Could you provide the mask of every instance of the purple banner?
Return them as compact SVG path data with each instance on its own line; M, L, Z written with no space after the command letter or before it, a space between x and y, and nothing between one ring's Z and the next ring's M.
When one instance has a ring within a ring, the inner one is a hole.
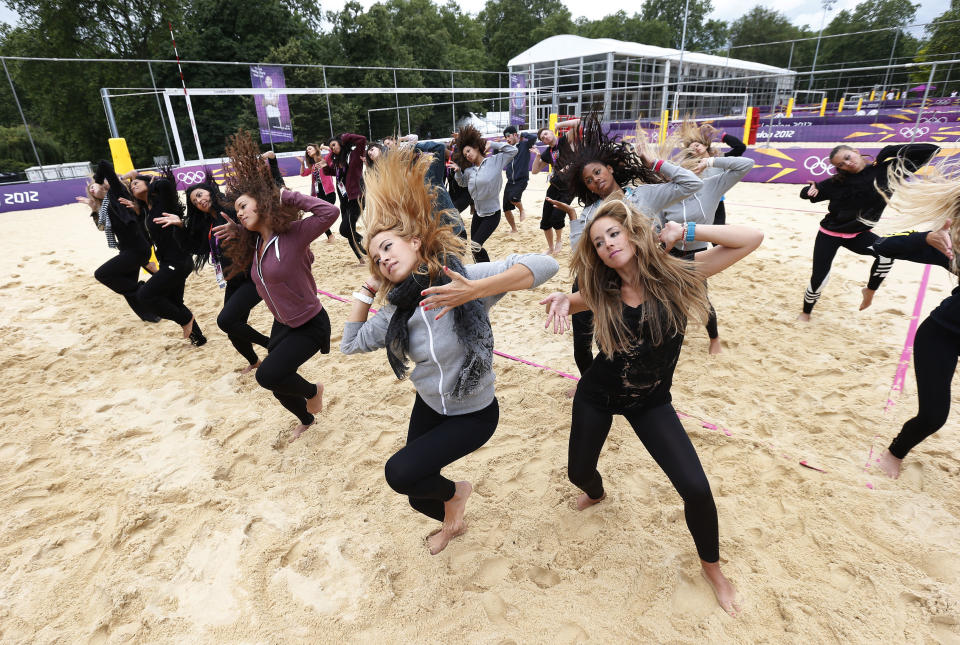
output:
M742 181L765 183L785 183L802 184L811 181L820 182L835 174L837 170L829 163L829 154L832 148L782 148L778 149L759 147L750 147L744 156L754 159L755 165ZM954 162L960 160L960 149L946 149L939 152L931 163ZM874 157L880 152L881 148L857 148L861 154Z
M526 110L526 92L512 92L510 96L510 125L521 126L525 124L527 119ZM510 75L510 88L526 88L526 74L522 73L515 73Z
M76 178L40 183L21 183L0 186L0 213L24 210L28 210L60 206L75 202L76 196L86 196L85 187L89 180L85 178Z
M268 92L254 97L259 124L261 140L265 145L277 142L293 142L292 128L286 94ZM250 67L252 88L278 89L285 88L285 80L283 67L256 65Z
M229 166L226 167L222 164L208 164L206 165L191 165L178 167L172 171L177 181L176 185L178 190L183 190L195 184L201 183L210 178L222 187L229 175ZM296 157L278 157L277 162L282 176L299 176L300 162Z

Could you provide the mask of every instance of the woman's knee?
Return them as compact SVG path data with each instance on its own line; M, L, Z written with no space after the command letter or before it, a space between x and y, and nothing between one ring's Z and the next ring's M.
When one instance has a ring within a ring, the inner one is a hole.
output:
M694 508L704 508L715 507L715 504L709 482L705 475L692 477L677 484L677 491L681 496L686 506Z
M238 321L225 310L222 310L217 317L217 326L225 333L229 335L234 331Z
M402 494L407 494L416 480L415 476L404 459L397 453L388 459L384 467L384 472L387 483L395 492Z
M271 363L269 363L265 360L256 370L255 377L258 384L265 389L274 390L282 379L282 376L273 368Z

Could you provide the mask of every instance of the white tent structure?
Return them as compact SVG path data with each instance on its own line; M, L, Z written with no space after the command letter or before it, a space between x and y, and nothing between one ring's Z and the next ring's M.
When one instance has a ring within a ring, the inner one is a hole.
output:
M536 98L528 102L529 126L546 123L550 112L576 116L596 105L603 104L604 120L633 120L639 118L659 118L663 111L670 109L699 116L708 115L736 114L747 105L775 104L780 98L786 99L793 87L795 74L792 70L727 57L670 49L611 39L593 39L572 35L559 35L545 39L509 61L508 66L512 76L512 85L536 90Z

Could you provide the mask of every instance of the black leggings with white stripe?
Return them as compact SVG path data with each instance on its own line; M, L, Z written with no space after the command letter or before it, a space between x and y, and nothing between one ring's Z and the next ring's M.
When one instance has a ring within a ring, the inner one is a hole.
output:
M829 277L832 263L839 248L843 247L857 254L874 257L867 286L868 289L877 290L892 266L893 260L878 255L872 248L879 236L869 231L865 231L852 238L844 238L828 235L820 231L817 235L814 246L812 277L804 295L803 312L809 314L817 302Z

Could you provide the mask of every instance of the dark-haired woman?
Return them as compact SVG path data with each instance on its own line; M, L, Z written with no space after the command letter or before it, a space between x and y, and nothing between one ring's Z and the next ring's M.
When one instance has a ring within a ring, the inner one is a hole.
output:
M298 368L317 353L330 353L330 320L317 295L316 285L311 269L314 257L310 249L310 243L328 229L340 214L336 207L323 200L276 186L260 161L258 148L246 131L233 136L226 149L235 173L227 180L230 192L238 196L235 205L239 227L233 224L217 227L213 234L222 240L232 239L226 251L232 262L229 277L248 269L259 294L275 317L268 345L268 353L256 371L257 383L272 393L284 407L297 417L299 424L293 429L290 441L294 440L315 422L315 415L322 410L323 383L310 383L297 373ZM301 211L310 212L312 216L301 219Z
M607 135L597 115L590 115L583 120L582 145L558 176L558 181L566 194L578 199L584 207L578 218L574 206L548 197L547 201L570 217L570 236L571 248L574 252L583 232L589 225L601 202L618 191L622 191L624 199L659 225L660 216L664 209L698 191L704 183L694 173L670 162L651 159ZM582 376L593 362L593 316L589 310L572 315L574 359ZM575 278L573 292L578 291L578 283Z
M333 177L323 172L324 163L323 158L324 154L329 155L329 150L326 146L322 146L315 143L311 143L306 146L304 157L297 157L301 164L300 176L311 176L311 196L319 197L331 204L335 204L336 196L335 182ZM334 241L334 232L328 229L325 233L328 243Z
M233 206L226 203L216 184L211 182L192 186L186 190L187 203L185 219L180 219L176 214L166 214L157 221L164 226L179 226L181 246L193 255L194 271L198 273L208 263L213 267L215 279L220 287L224 289L224 305L217 319L218 327L226 333L233 346L249 363L240 372L246 374L261 365L253 344L266 348L269 339L248 324L249 312L262 301L247 271L234 274L230 271L230 260L223 245L214 235L214 228L234 222L236 215ZM228 280L225 276L229 273L233 276Z
M367 140L363 135L345 133L328 141L330 153L322 170L326 174L336 178L336 189L340 202L340 211L341 217L340 234L347 239L358 260L362 262L363 250L362 237L355 229L361 214L360 200L363 189L362 179Z
M565 212L554 205L558 202L569 204L573 197L565 192L557 174L566 167L577 148L580 135L580 119L571 119L556 124L556 128L569 128L565 133L559 136L548 127L541 127L537 133L537 138L547 147L534 159L531 173L536 174L548 167L552 167L552 174L549 180L549 185L543 205L540 227L543 231L548 245L547 254L557 254L562 247L562 230L565 225ZM554 243L554 231L556 231L556 240Z
M128 201L132 198L126 186L117 176L111 163L102 159L98 165L93 181L87 188L87 196L76 198L88 205L97 226L106 234L108 247L118 249L118 254L97 268L94 274L95 278L114 292L123 296L132 310L144 321L156 323L160 319L141 304L137 297L140 268L150 261L151 249L138 214L119 200L124 199Z
M437 554L466 529L463 514L473 486L467 481L454 482L440 474L443 469L486 444L495 431L499 417L492 366L494 341L488 311L509 291L531 288L551 278L559 268L554 258L533 254L513 255L499 261L462 265L465 243L444 220L433 215L437 207L437 189L426 180L430 162L399 149L378 162L368 177L364 219L368 243L370 275L354 295L355 301L343 334L341 352L348 354L386 349L388 362L399 379L408 374L408 358L416 364L409 376L417 392L409 421L406 444L385 464L385 477L393 490L407 496L411 507L443 525L426 538L430 553ZM378 294L389 301L369 320L370 307Z
M184 212L173 178L169 174L154 178L138 174L131 182L130 191L136 201L119 200L144 215L144 222L150 239L155 247L159 268L138 290L138 298L143 305L162 318L176 322L182 329L184 338L188 338L193 345L202 346L207 340L190 310L184 303L185 282L194 266L189 252L182 247L179 237L169 223L171 214L182 219Z
M878 237L871 230L881 216L886 205L884 194L888 195L888 172L891 162L900 161L908 172L914 172L930 161L939 150L938 145L918 143L886 146L871 165L855 148L845 145L836 146L829 155L829 161L836 169L836 175L820 182L811 182L801 190L800 197L815 203L829 199L828 214L820 221L819 230L814 244L812 276L804 294L803 309L797 320L807 321L828 280L833 260L839 248L843 247L857 254L874 257L867 286L862 291L861 311L871 305L875 293L892 267L892 260L878 254L873 245Z
M500 194L503 182L503 170L517 154L517 147L504 142L487 142L477 129L471 126L464 126L457 134L458 149L454 158L455 178L458 184L468 188L477 212L472 219L470 235L475 262L488 262L490 258L483 245L497 227L501 219ZM489 157L484 156L488 149L494 153Z

